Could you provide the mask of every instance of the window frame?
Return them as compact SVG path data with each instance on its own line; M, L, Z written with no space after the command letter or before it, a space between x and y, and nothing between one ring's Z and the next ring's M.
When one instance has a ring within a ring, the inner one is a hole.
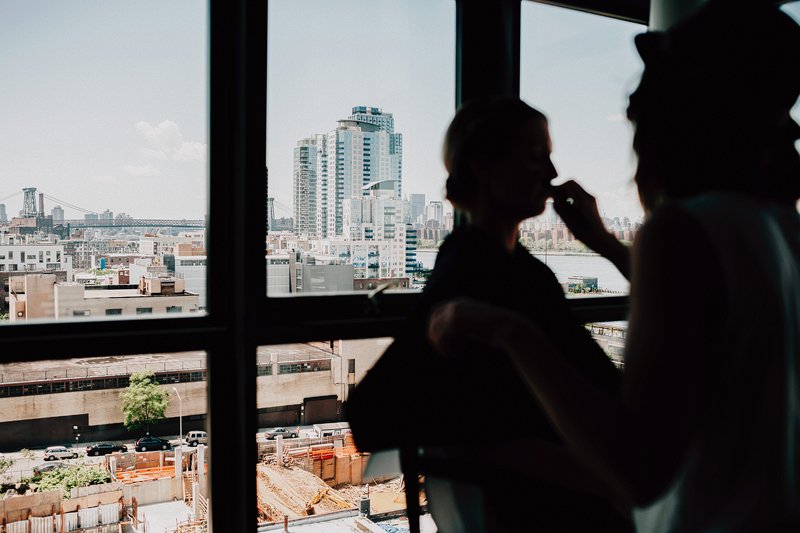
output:
M256 500L254 467L258 454L255 438L257 363L257 346L332 338L347 339L394 335L419 293L389 291L376 297L363 294L320 296L266 297L263 248L266 214L263 183L250 177L263 175L266 147L267 27L268 1L210 0L208 33L209 87L209 207L206 315L90 321L16 324L3 327L0 339L0 360L4 363L88 356L123 355L204 350L207 358L208 394L208 430L211 446L211 517L223 517L225 531L255 530L252 518ZM453 106L475 96L493 94L519 95L520 0L499 0L495 2L456 0L456 90ZM570 300L569 304L581 321L618 320L626 317L629 298L621 296ZM629 19L630 13L620 8L643 2L615 0L575 2L541 2L587 10L590 3L593 11ZM636 21L646 20L645 11L639 10ZM212 283L225 278L229 283Z

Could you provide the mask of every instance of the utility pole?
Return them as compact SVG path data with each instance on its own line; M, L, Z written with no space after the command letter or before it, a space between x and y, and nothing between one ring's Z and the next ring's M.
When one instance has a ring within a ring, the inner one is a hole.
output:
M182 445L183 436L182 423L182 399L176 387L173 386L173 390L174 390L179 400L179 438Z

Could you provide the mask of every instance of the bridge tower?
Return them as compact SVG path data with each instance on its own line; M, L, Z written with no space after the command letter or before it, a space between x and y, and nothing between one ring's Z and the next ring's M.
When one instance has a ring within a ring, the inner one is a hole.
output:
M30 187L26 188L23 188L24 195L23 208L21 216L26 217L36 217L38 213L36 202L36 187Z

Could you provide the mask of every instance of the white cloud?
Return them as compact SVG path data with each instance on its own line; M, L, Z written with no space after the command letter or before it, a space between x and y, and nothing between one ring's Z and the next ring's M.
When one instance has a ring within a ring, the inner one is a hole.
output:
M124 169L127 174L134 177L152 177L161 175L161 172L151 164L140 166L126 166Z
M140 152L147 156L162 160L189 161L206 161L207 144L196 141L186 141L176 123L170 120L165 120L154 126L144 120L136 123L135 128L144 138L147 146L140 148Z
M182 161L205 161L207 148L206 144L199 142L184 142L174 155L174 159Z

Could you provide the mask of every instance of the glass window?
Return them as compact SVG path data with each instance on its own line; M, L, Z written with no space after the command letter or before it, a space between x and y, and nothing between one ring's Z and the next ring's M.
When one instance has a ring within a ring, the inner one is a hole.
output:
M196 0L121 2L87 1L74 4L48 0L31 4L0 0L0 115L0 151L2 192L0 250L12 262L6 270L25 272L26 276L50 275L51 291L71 292L68 299L37 291L27 293L27 321L72 319L72 312L45 303L83 298L94 301L92 320L107 316L102 307L119 308L113 301L125 291L108 290L84 295L69 286L73 281L89 286L137 286L141 278L176 279L175 293L183 295L185 313L205 308L205 264L178 267L174 258L205 259L205 223L207 211L207 172L208 70L207 2ZM0 316L16 322L17 313L10 312L5 293L0 295Z
M393 0L348 0L336 3L323 0L278 0L269 2L267 162L268 174L266 271L269 296L368 290L363 280L400 289L422 286L424 267L416 250L433 249L453 225L441 204L445 177L440 154L441 141L454 109L455 3L446 0L397 2ZM367 30L352 31L354 20L364 20Z
M183 522L192 512L191 504L174 507L174 499L186 501L187 493L205 499L209 496L207 471L208 451L204 442L181 443L181 436L191 431L206 431L207 385L205 380L183 380L161 384L157 377L173 370L195 369L205 374L206 354L202 351L99 357L78 357L61 361L47 360L30 362L0 363L0 451L16 452L24 448L31 450L30 456L13 454L13 464L3 472L4 483L15 483L43 476L38 470L52 462L45 460L44 449L51 446L66 447L69 453L57 459L68 469L95 469L106 482L92 485L92 494L119 490L114 479L130 490L136 484L139 518L165 513L165 523ZM137 448L137 439L148 434L162 439L156 447L143 451ZM165 492L162 480L175 480L176 464L185 481ZM113 442L115 449L98 451L90 446L99 442ZM148 380L132 379L145 368L150 372ZM88 510L97 507L97 503L88 502L84 507ZM125 506L131 507L130 496L125 496ZM167 502L173 506L164 511ZM113 497L115 507L119 496Z
M257 348L257 439L260 461L257 467L258 491L264 501L271 501L270 506L259 506L259 524L282 522L284 512L290 520L304 516L305 504L320 490L329 491L328 486L350 485L344 490L329 489L330 498L314 508L317 515L332 513L349 506L357 508L367 489L367 480L363 475L365 455L359 454L349 434L349 426L344 417L348 397L354 386L381 356L393 339L391 338L339 340L264 346ZM261 369L276 365L280 368L295 368L327 362L311 372L266 372ZM372 491L400 493L399 478L377 486L372 482ZM376 515L383 511L381 499L374 499L371 512ZM280 434L285 459L279 459L277 439ZM395 508L395 512L404 510L402 505ZM393 499L387 495L387 503Z
M643 214L632 179L635 162L631 146L632 130L625 117L628 96L638 82L642 66L634 47L633 37L647 29L641 25L531 2L522 2L520 96L548 117L553 149L552 159L559 173L559 182L574 178L595 196L606 225L619 239L631 243L641 225ZM553 270L569 296L627 293L629 284L611 263L593 253L574 238L549 203L544 214L522 223L521 242Z

